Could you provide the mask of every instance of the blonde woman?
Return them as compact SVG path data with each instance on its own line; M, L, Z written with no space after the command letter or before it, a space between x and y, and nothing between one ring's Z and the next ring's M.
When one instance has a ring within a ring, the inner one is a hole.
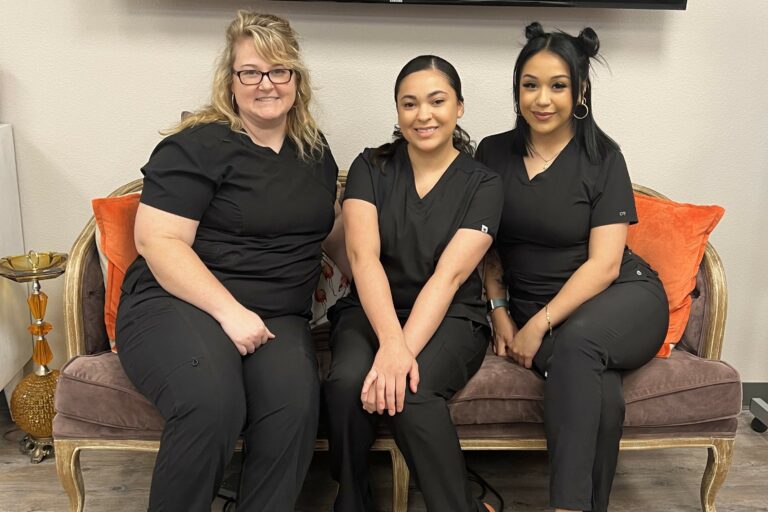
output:
M312 296L319 274L322 248L346 269L341 223L336 221L336 164L308 108L312 96L308 72L301 59L295 34L287 21L276 16L240 11L227 30L227 41L214 78L211 104L186 118L157 146L143 170L145 181L135 227L135 240L140 256L127 272L118 314L119 357L129 378L158 408L166 420L150 492L149 511L209 511L239 435L244 436L244 465L238 511L292 511L312 456L318 419L319 387L315 355L308 324Z

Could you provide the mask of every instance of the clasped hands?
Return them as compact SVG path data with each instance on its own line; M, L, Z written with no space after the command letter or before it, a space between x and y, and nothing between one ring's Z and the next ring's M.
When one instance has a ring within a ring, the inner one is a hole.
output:
M370 413L376 412L383 415L385 409L391 417L403 411L407 384L413 393L417 392L419 380L418 362L402 337L389 340L381 344L371 368L366 377L362 386L361 397L363 408Z
M508 357L512 359L518 364L527 368L531 368L534 358L542 343L543 337L546 331L536 326L533 318L526 323L522 329L518 329L505 308L496 308L491 314L492 318L494 342L493 348L496 355L502 357Z

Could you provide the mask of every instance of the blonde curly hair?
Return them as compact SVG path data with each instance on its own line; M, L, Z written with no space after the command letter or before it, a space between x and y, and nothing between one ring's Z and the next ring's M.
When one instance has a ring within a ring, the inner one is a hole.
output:
M170 135L199 124L214 123L227 123L233 131L243 130L243 123L233 106L231 88L235 55L235 46L241 38L251 38L258 53L267 61L285 66L294 71L297 88L295 105L287 113L287 134L297 147L298 155L302 160L319 159L323 154L325 143L315 120L310 112L309 107L312 97L312 92L308 70L301 58L297 36L287 20L271 14L262 14L246 10L239 10L226 31L226 46L218 59L213 81L211 104L186 116L177 124L161 134Z

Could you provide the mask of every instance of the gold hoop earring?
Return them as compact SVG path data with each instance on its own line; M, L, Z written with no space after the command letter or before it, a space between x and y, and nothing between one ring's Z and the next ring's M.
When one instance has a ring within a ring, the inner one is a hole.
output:
M589 108L586 104L584 100L583 99L581 103L574 108L573 117L578 120L582 120L586 118L589 114ZM583 115L577 115L577 109L579 109L579 107L583 107L583 111L584 111Z

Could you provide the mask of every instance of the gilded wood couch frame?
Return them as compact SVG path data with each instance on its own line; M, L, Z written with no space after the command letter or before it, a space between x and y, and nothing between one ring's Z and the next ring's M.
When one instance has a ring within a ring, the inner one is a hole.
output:
M700 496L702 512L715 512L715 497L725 478L731 464L734 444L734 437L672 437L667 438L645 439L621 439L621 450L639 450L688 447L699 447L708 449L708 458L701 483ZM84 488L80 462L82 452L104 450L157 452L160 441L87 439L55 439L56 465L59 478L68 495L72 512L82 512L84 507ZM82 283L85 256L94 244L95 222L92 217L77 239L70 253L65 285L65 313L67 352L69 358L86 353L83 328ZM705 321L703 345L698 353L701 357L720 360L722 349L727 308L727 292L723 265L715 249L708 243L701 268L709 288L708 314ZM392 495L392 511L407 512L409 471L404 459L391 438L380 438L373 446L373 450L388 451L391 457L393 482ZM546 450L546 440L542 437L518 439L478 438L460 440L463 450ZM140 191L143 182L139 179L120 187L110 195L115 196ZM635 191L650 196L664 198L660 193L642 186L634 185ZM328 450L328 444L326 439L317 439L316 450ZM339 180L344 184L346 176L342 175Z

